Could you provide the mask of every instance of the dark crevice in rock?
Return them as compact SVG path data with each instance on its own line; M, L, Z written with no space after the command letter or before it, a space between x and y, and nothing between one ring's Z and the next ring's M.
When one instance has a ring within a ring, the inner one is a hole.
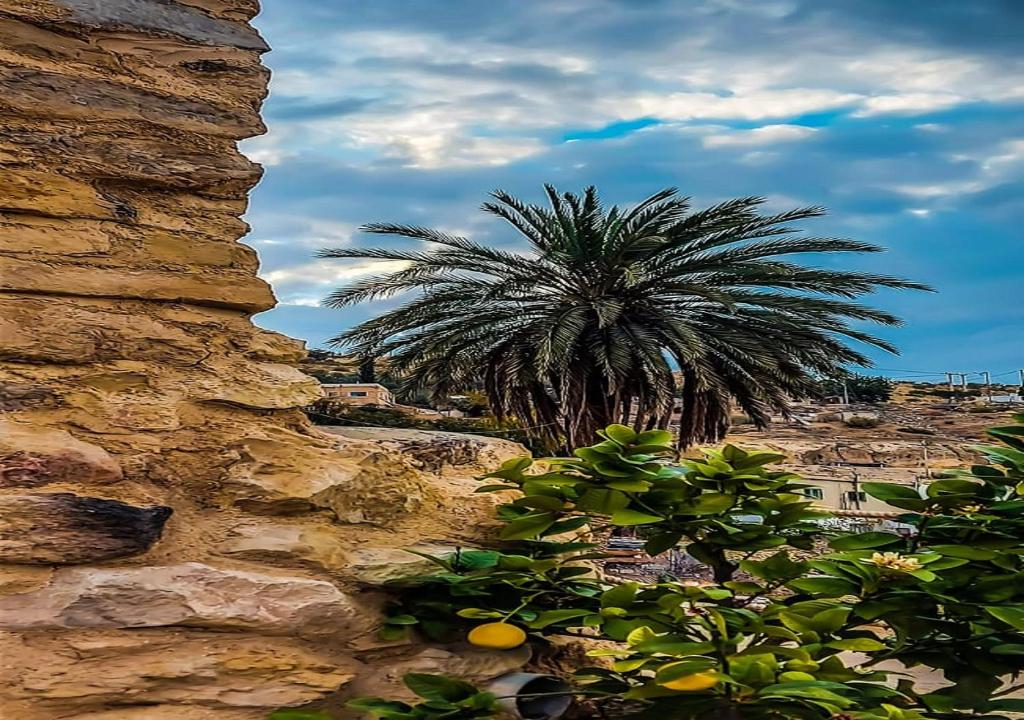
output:
M0 561L15 564L73 564L102 561L141 554L146 551L161 537L164 525L172 514L172 508L164 506L138 507L120 501L62 493L45 494L39 493L0 497Z

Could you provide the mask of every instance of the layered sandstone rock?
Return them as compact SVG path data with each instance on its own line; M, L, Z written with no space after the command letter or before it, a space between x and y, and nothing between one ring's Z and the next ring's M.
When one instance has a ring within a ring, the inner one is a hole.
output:
M495 499L471 495L477 470L523 451L516 445L494 441L325 434L310 427L298 409L319 397L318 384L292 367L304 354L300 343L254 327L248 317L274 305L252 250L241 243L246 197L262 170L236 151L235 141L264 131L258 112L268 78L259 56L267 47L247 21L258 11L254 0L0 0L0 412L0 717L110 720L256 720L273 708L323 701L339 706L347 694L396 683L399 668L465 671L481 680L516 667L524 658L376 641L380 601L375 585L424 564L399 548L415 545L443 550L480 539Z

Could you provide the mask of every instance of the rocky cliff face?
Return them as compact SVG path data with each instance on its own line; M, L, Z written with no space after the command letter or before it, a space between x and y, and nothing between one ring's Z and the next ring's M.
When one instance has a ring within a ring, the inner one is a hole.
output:
M235 141L264 131L258 112L268 79L259 57L267 46L247 22L258 10L255 0L0 0L0 456L0 717L142 720L255 720L272 707L301 705L396 681L395 668L445 669L485 677L513 667L523 658L486 657L374 640L379 601L372 588L408 558L395 549L427 539L442 548L478 537L492 501L470 494L475 466L522 451L514 446L486 443L451 450L459 468L421 446L319 433L295 409L319 397L318 384L289 365L304 355L300 343L253 327L248 316L275 303L269 288L255 277L256 255L241 243L246 196L262 170L238 153Z

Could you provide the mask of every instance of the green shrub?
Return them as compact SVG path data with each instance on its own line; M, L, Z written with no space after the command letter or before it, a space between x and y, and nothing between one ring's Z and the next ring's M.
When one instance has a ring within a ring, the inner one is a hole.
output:
M893 381L887 378L879 376L867 376L851 373L847 373L831 378L822 379L819 383L819 393L823 396L840 396L847 395L852 403L879 403L888 402L891 398L894 387Z
M999 406L985 405L978 406L973 406L968 408L968 412L972 414L988 414L1000 412L1002 410Z
M844 420L844 423L847 427L865 429L878 427L881 423L880 419L875 417L859 415L856 415Z
M506 547L501 551L469 551L438 559L439 573L394 582L385 636L392 639L413 629L437 641L457 638L477 623L506 622L526 630L533 638L582 635L617 643L589 653L611 662L576 672L576 691L598 706L611 703L633 718L788 720L919 720L923 718L1001 720L1024 710L1024 704L999 688L1024 668L1024 413L1012 425L988 431L999 444L974 447L991 461L934 481L924 490L887 483L863 483L865 492L902 512L898 519L915 530L908 536L885 532L824 532L817 513L799 492L806 487L796 475L768 468L783 456L728 447L677 463L671 461L671 434L661 431L638 433L620 425L606 428L602 442L536 468L529 457L504 463L479 491L519 490L520 496L499 508ZM602 557L590 543L565 539L566 533L644 525L651 555L679 546L714 569L715 583L703 587L677 582L614 584L591 574L583 562ZM414 706L377 699L358 700L352 705L383 718L492 717L484 694L462 684L457 694ZM884 660L940 671L949 684L938 689L918 688L910 677L893 684L879 666ZM809 561L793 559L786 548L808 549L824 534L832 551ZM478 702L470 714L460 715L452 702Z

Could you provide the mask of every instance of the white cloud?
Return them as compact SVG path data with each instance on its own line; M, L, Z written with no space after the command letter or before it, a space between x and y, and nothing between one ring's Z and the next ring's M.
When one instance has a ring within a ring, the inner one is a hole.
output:
M290 286L300 285L306 287L313 285L325 286L374 274L395 272L407 268L409 264L405 261L368 259L347 263L337 260L324 260L286 267L263 273L260 276L276 288L286 288Z
M949 181L926 183L910 183L890 185L888 189L909 197L925 200L935 200L956 196L981 192L1024 174L1024 139L1013 139L1000 142L985 153L972 157L962 153L951 156L950 159L969 164L975 172L963 178Z
M928 113L953 107L965 102L965 98L954 94L924 93L879 95L867 98L861 104L861 108L854 113L854 117L867 117L876 115L889 114L911 115Z
M796 141L812 136L817 130L813 128L795 125L780 124L776 125L768 125L748 130L740 130L724 133L709 135L702 139L703 147L749 147Z
M680 121L704 119L731 119L754 120L795 116L813 112L820 112L853 105L861 99L861 95L824 89L799 88L757 90L739 95L723 95L710 93L680 92L666 94L646 93L627 99L610 99L604 104L610 108L613 103L620 106L623 102L627 109L626 115L636 117L652 116L663 119Z

